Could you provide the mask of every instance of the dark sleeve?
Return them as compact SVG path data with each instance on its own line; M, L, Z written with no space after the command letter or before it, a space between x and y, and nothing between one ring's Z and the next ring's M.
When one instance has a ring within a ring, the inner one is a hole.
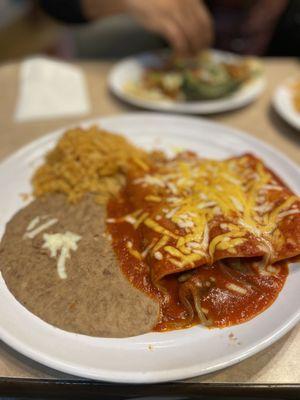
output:
M278 22L277 26L270 44L266 55L269 56L300 57L300 4L299 0L289 0L287 9Z
M83 23L88 22L84 15L81 6L80 0L39 0L39 4L43 11L52 17L63 22L74 24Z

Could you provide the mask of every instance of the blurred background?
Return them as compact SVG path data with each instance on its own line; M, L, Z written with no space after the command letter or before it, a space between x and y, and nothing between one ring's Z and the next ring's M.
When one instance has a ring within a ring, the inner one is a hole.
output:
M158 48L166 45L164 38L157 34L151 33L143 28L130 14L122 13L103 18L93 18L93 22L84 16L76 16L76 7L80 6L80 1L53 0L49 1L23 0L0 0L0 58L1 62L36 54L46 54L65 59L82 58L88 59L95 58L112 58L121 57L141 51ZM213 17L215 33L214 47L221 48L238 53L247 54L252 53L260 55L277 56L300 56L300 0L287 0L230 1L209 1L205 2ZM244 22L252 18L248 31L243 28ZM256 16L251 10L252 4L256 4ZM252 45L255 38L256 44Z

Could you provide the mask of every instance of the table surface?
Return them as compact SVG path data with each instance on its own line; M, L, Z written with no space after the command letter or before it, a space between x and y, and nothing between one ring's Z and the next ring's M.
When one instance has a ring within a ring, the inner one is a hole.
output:
M107 76L112 65L110 62L84 62L76 64L81 67L85 74L92 107L90 113L83 118L61 118L53 120L18 123L14 121L14 114L15 104L18 93L19 63L7 64L0 65L0 90L1 95L0 112L0 159L4 158L27 143L57 128L85 119L97 116L105 116L138 110L121 102L111 96L107 88ZM300 133L287 125L274 111L271 105L271 98L277 85L288 76L299 72L299 62L293 59L273 59L265 59L265 67L267 79L267 86L265 92L257 101L242 109L232 112L212 116L208 118L242 130L272 145L282 151L291 159L300 164ZM300 383L300 327L299 325L287 335L267 349L232 367L204 376L191 379L189 382L218 383ZM0 342L0 377L37 378L71 378L64 374L44 367L24 357Z

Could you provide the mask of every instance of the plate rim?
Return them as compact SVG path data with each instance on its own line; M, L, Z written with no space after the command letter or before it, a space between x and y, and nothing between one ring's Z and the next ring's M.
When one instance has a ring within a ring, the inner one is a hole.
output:
M61 127L55 129L42 135L42 136L32 140L0 159L0 168L8 162L9 162L12 157L18 157L32 148L37 147L42 143L48 141L51 136L62 134L65 130L74 128L80 126L88 126L96 123L100 121L104 121L117 118L133 118L148 117L161 118L184 119L196 122L205 123L215 128L229 131L235 135L248 141L250 140L253 144L258 143L267 151L272 153L281 158L286 163L293 168L298 170L300 174L300 166L293 160L289 158L286 154L267 142L250 134L243 130L205 117L206 116L185 115L153 111L137 110L139 111L127 112L121 112L106 116L101 116L83 119L73 123L65 124Z
M282 105L281 98L283 91L284 96L288 96L287 91L288 93L288 85L295 81L300 81L300 75L296 74L292 76L283 80L276 88L273 94L272 99L272 104L277 114L287 123L292 127L298 131L300 131L300 112L298 116L296 109L295 111L289 98L288 103L289 108L288 112Z

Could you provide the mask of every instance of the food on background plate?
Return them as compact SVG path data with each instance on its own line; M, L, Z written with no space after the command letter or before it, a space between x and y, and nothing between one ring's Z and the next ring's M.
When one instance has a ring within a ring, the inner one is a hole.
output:
M228 60L219 60L215 58L213 52L201 52L198 56L186 59L171 57L164 61L160 67L147 68L141 78L135 82L131 82L126 85L126 90L131 94L149 99L156 100L191 101L214 100L223 98L231 95L258 75L261 74L262 68L260 62L253 58L236 58Z
M191 152L182 152L170 159L161 152L146 152L135 147L124 138L96 128L86 130L78 129L66 132L33 177L34 194L39 198L14 217L8 226L1 244L0 259L1 270L8 287L19 301L35 314L54 325L74 332L100 336L129 336L153 330L161 331L188 327L199 323L211 327L223 327L247 321L263 311L273 303L284 285L288 272L287 262L295 260L300 254L300 201L272 171L253 155L247 154L221 161L202 158ZM19 252L25 259L20 263Z
M300 112L300 79L297 81L292 83L291 88L293 101L293 105L295 109L299 114Z

